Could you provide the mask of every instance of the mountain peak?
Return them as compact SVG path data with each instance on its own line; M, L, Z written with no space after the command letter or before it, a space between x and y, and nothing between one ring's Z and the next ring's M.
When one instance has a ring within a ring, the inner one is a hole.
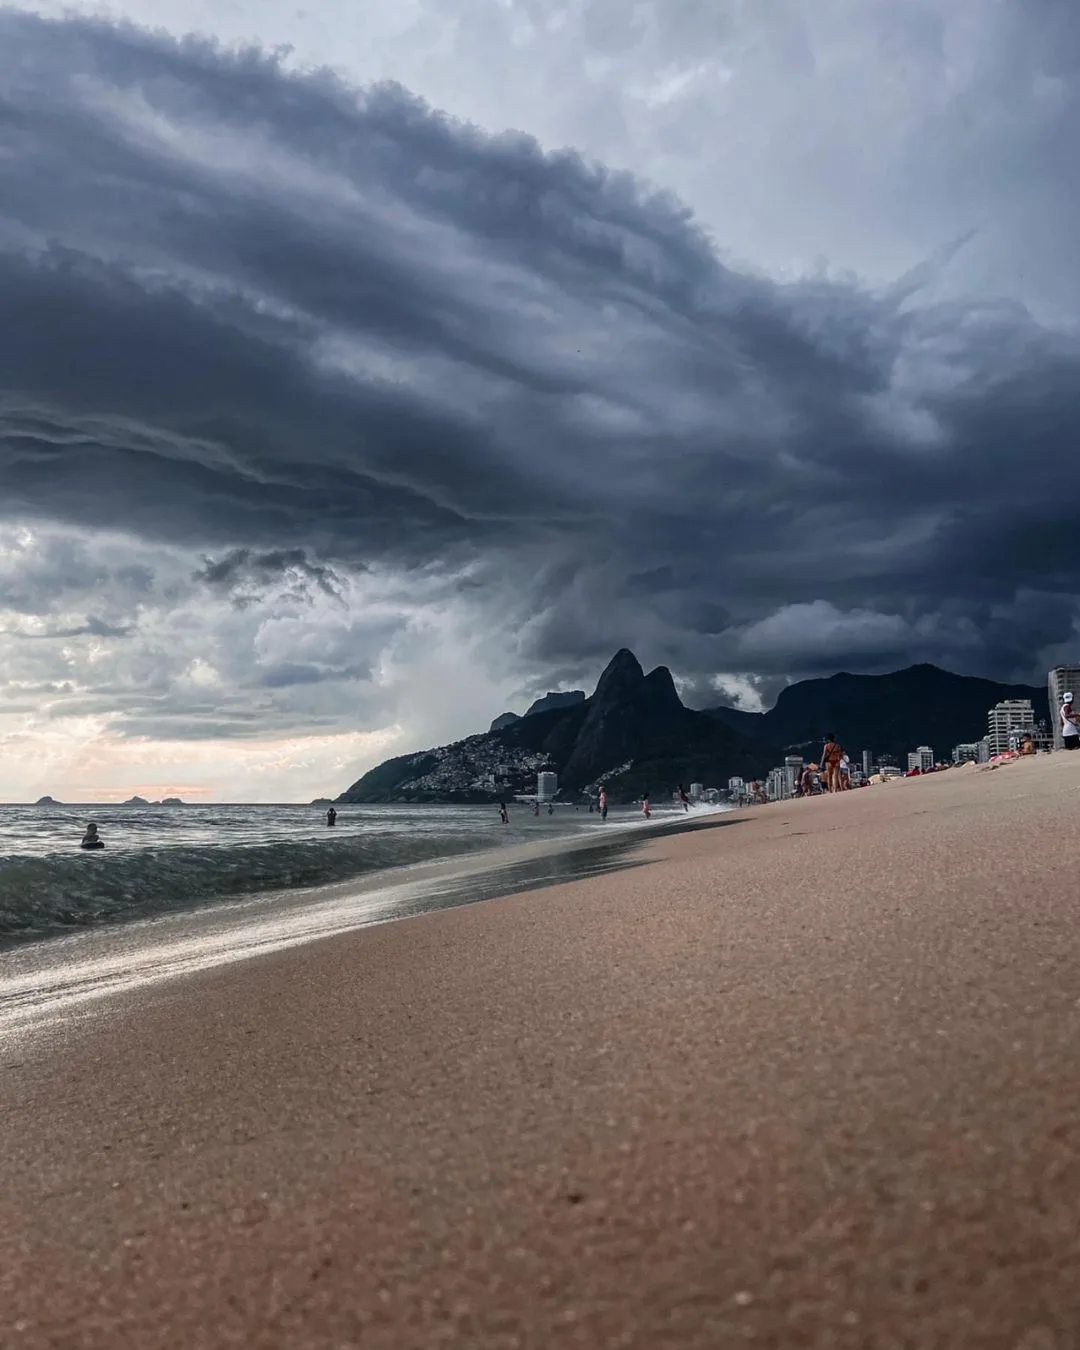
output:
M644 681L645 677L643 669L636 657L628 648L622 648L615 655L601 674L593 696L594 700L603 701L634 690Z
M655 707L671 710L682 709L683 705L677 691L673 677L667 666L658 666L645 677L645 683Z

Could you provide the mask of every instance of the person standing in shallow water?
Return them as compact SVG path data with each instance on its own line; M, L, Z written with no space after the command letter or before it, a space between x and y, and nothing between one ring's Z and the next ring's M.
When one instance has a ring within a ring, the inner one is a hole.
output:
M86 829L80 845L81 849L93 850L100 849L105 847L104 842L98 835L98 827L96 823L91 822L86 825Z
M647 789L643 796L642 803L642 810L643 816L647 819L651 819L651 812L650 795Z
M501 823L508 824L509 820L508 815L508 810L505 802L501 802L499 808L499 815Z
M337 811L332 805L327 812L326 819L328 828L336 825Z
M606 821L608 813L608 801L606 791L602 786L599 795L599 808L602 821Z

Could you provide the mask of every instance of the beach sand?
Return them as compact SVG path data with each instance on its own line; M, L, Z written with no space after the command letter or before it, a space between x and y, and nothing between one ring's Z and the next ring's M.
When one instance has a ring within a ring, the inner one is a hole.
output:
M1080 759L1062 753L985 772L969 768L831 797L771 805L644 847L623 873L369 929L152 987L41 1035L0 1043L0 1346L152 1350L156 1347L521 1348L800 1346L896 1350L1072 1350L1080 1338Z

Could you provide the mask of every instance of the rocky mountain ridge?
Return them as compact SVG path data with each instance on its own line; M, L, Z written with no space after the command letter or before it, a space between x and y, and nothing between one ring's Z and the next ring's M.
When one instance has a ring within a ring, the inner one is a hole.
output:
M956 743L977 741L987 734L987 713L997 703L1011 699L1031 699L1037 719L1048 716L1046 687L999 683L978 677L957 675L927 663L882 675L837 674L830 677L797 682L782 690L772 710L753 714L729 707L708 708L708 715L751 737L759 738L788 751L813 750L831 730L853 755L867 749L873 754L889 754L903 764L905 755L919 744L929 744L939 758L946 758Z
M570 707L582 703L586 700L586 693L582 689L573 691L550 692L534 701L523 715L525 718L556 709ZM489 729L490 732L499 731L521 719L517 713L509 711L494 719Z
M636 800L646 788L659 797L680 782L723 787L730 776L760 777L792 751L814 756L827 732L834 731L850 752L891 755L899 762L919 744L928 744L944 759L958 741L977 741L986 733L988 709L1007 698L1031 698L1038 716L1046 716L1046 689L957 675L926 664L879 676L844 674L792 684L782 691L773 709L759 714L721 706L699 712L684 708L667 667L658 667L646 675L632 652L623 648L609 663L590 698L579 691L548 695L534 703L523 718L509 713L495 720L491 731L448 745L385 761L351 786L338 801L433 801L484 802L535 791L537 773L547 768L559 774L561 790L570 797L603 781L613 801Z
M548 706L488 732L449 745L390 759L363 776L337 799L342 802L387 801L491 801L535 790L537 773L547 768L559 774L561 792L571 797L603 781L613 802L634 800L646 789L660 796L680 782L701 781L722 786L731 775L761 776L776 759L775 750L705 714L683 707L669 669L660 666L646 675L635 656L624 648L609 663L590 698L546 699Z

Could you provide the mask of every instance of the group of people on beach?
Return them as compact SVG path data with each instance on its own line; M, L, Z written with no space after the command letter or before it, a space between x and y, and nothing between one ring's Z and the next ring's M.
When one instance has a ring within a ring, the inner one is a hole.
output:
M850 759L846 751L837 739L835 733L831 732L826 736L819 764L811 763L804 765L798 776L794 791L795 796L810 796L822 791L833 792L845 791L851 788L851 770Z

